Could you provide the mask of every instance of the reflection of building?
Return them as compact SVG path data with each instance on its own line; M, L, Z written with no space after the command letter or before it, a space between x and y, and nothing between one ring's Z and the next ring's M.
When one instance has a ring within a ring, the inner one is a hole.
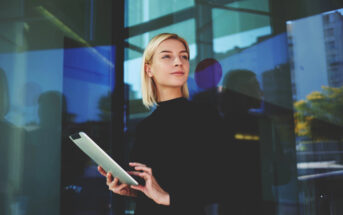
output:
M339 87L343 85L343 44L342 40L343 36L343 15L338 12L334 12L323 15L323 20L324 36L326 56L327 66L327 71L329 86L335 87Z
M321 91L321 86L327 86L338 87L343 85L343 45L342 41L343 33L343 17L341 13L336 11L330 13L322 14L305 18L294 21L287 22L288 43L291 69L294 101L295 100L305 99L308 94L314 91Z
M318 15L289 22L287 22L288 45L289 49L293 91L293 99L296 100L304 99L311 91L320 91L323 85L328 86L326 71L325 50L323 33L322 15Z

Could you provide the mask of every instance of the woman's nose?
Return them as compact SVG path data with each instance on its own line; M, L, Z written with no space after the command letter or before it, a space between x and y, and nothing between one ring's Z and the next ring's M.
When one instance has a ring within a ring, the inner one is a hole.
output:
M182 62L180 58L181 57L176 57L174 60L174 65L177 66L182 64Z

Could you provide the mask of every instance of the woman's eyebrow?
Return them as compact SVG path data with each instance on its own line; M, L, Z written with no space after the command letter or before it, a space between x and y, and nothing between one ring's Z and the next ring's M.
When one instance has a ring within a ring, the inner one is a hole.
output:
M167 50L163 50L159 53L172 53L172 51ZM187 54L189 53L185 50L182 50L178 53L187 53Z

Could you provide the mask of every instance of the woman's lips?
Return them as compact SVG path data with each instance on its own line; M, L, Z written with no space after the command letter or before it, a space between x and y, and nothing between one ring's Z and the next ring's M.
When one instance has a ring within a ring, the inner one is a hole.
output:
M174 72L171 74L179 75L183 75L185 73L181 71L176 71L178 72Z

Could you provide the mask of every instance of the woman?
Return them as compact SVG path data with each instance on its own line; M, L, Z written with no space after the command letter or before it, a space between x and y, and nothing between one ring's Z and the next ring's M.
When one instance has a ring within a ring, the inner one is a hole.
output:
M132 154L134 162L128 164L135 169L129 174L143 178L145 185L131 186L119 183L117 178L113 178L100 167L98 172L107 177L107 184L110 190L120 195L137 197L136 215L155 214L204 214L203 206L212 196L213 184L210 178L215 178L214 174L215 170L214 166L215 158L214 149L216 149L214 138L220 138L216 135L218 122L218 116L207 108L188 101L188 93L187 80L189 72L189 48L187 42L176 34L163 33L156 36L150 41L143 55L143 61L141 69L143 104L149 108L157 106L152 114L140 122L136 129L136 140ZM211 148L205 147L211 143Z

